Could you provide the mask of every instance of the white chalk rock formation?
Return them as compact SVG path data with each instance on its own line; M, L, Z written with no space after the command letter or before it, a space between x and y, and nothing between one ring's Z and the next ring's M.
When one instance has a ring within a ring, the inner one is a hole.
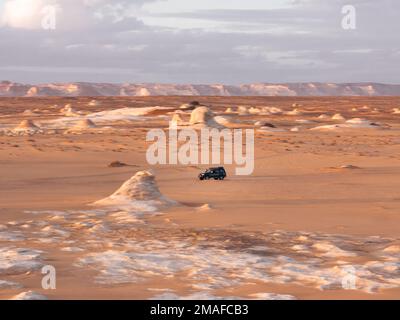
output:
M231 117L221 116L218 116L214 117L214 119L219 125L224 126L228 126L237 125L237 124Z
M390 128L386 125L382 125L372 122L368 120L358 118L354 118L354 119L347 120L345 123L341 124L329 125L319 126L311 129L311 130L316 131L328 131L346 129L386 129Z
M65 131L65 133L79 133L97 128L97 126L92 120L88 119L81 119L71 128Z
M214 117L214 113L207 107L202 106L197 108L192 112L190 120L190 125L194 128L206 128L208 127L213 128L217 128L219 129L224 127L222 126L215 121Z
M127 107L116 109L107 110L90 114L86 117L96 121L96 123L102 122L125 121L138 120L142 120L141 116L142 117L146 116L150 116L156 113L166 112L174 108L169 107L164 107L156 106L152 107L143 107L135 108Z
M344 121L345 119L339 112L337 115L336 113L333 117L332 115L332 120L340 121Z
M197 208L198 211L208 211L212 210L212 206L209 204L205 204Z
M249 111L247 107L245 106L238 106L237 111L238 114L241 115L248 115L249 113Z
M16 127L12 130L13 135L14 134L21 135L29 135L38 133L42 132L39 126L36 125L33 121L28 119L29 120L24 120Z
M29 120L24 120L13 130L38 130L40 129L33 121L28 119Z
M42 267L41 256L42 251L34 250L1 246L0 249L0 276L9 275L16 275L34 271Z
M71 104L66 104L65 107L60 110L60 113L65 116L68 117L72 117L79 116L80 114L80 113L75 111L72 106Z
M91 100L88 105L88 106L97 107L95 106L100 106L101 104L102 103L96 100Z
M295 122L301 124L310 124L314 123L314 121L307 119L296 119Z
M336 124L334 125L327 125L319 126L309 129L312 131L330 131L339 130L343 128L341 125Z
M352 118L354 119L347 120L345 124L349 127L359 128L380 127L382 127L378 124L365 119L357 118Z
M32 111L33 110L28 109L26 110L21 114L24 116L33 116L37 114Z
M27 291L14 296L9 300L48 300L48 298L42 295L32 291Z
M303 115L303 112L298 109L294 109L294 110L286 112L286 115L292 116Z
M250 114L255 115L260 114L261 112L261 110L260 109L255 107L251 107L248 111Z
M261 113L261 114L268 115L279 115L283 113L282 109L275 107L263 107Z
M182 110L186 110L190 109L191 105L190 107L190 104L186 103L184 104L183 104L178 108Z
M272 124L265 121L258 121L254 123L255 126L260 127L265 127L276 128L276 126Z
M136 210L143 212L153 212L163 208L178 204L178 203L162 195L156 183L155 176L151 173L147 171L141 171L136 173L133 177L128 180L114 193L110 196L94 203L97 206L107 206L121 208L121 209Z
M286 130L282 128L279 128L267 126L262 126L264 127L259 128L258 132L285 132Z
M182 110L190 111L195 109L196 107L200 106L200 104L193 102L191 103L186 103L181 105L180 108Z
M91 120L89 119L83 119L79 121L78 121L74 127L74 129L78 129L80 130L96 128L97 127L95 123Z
M181 117L179 113L175 113L173 116L169 126L172 129L176 129L187 125Z

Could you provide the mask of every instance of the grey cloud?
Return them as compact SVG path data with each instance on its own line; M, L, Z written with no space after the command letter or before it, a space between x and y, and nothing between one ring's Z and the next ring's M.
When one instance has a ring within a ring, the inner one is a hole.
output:
M340 28L340 8L344 1L313 1L297 1L293 7L286 9L257 11L251 10L213 10L168 15L178 18L202 19L227 23L239 28L233 32L186 30L145 25L139 17L119 13L120 19L115 19L115 15L104 15L100 21L95 19L83 27L72 29L62 28L53 32L40 30L26 30L0 27L0 70L2 78L24 82L73 81L128 82L208 83L222 82L226 83L312 81L350 82L355 81L400 82L397 66L400 62L398 31L400 23L394 12L400 8L400 2L388 0L378 2L368 0L352 1L358 10L358 30L346 31ZM258 33L240 32L242 26L247 24L260 29ZM116 12L122 12L133 2L121 0ZM283 31L277 33L264 30L263 25L282 27ZM97 5L105 6L112 1L101 0Z

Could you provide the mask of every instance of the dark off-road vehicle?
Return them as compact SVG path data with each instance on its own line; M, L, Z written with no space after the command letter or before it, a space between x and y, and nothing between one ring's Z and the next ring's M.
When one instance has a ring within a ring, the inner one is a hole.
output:
M217 168L212 168L208 169L204 172L199 175L199 179L202 180L208 180L212 179L217 180L223 180L225 179L227 175L225 170L223 167L219 167Z

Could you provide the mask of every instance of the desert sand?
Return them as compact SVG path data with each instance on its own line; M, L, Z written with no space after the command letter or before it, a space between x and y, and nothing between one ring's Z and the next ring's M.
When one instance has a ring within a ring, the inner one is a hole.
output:
M230 298L253 299L400 299L400 128L400 98L348 98L218 97L54 98L0 98L0 299L211 299ZM146 132L152 128L168 128L173 117L177 123L196 124L191 108L180 108L194 99L211 110L216 119L206 119L228 127L256 129L255 170L252 176L235 176L233 166L225 166L229 177L224 181L198 181L197 176L207 166L150 166L146 161ZM41 268L45 265L55 266L57 273L57 290L43 290ZM341 285L349 266L355 269L356 289L346 290ZM120 160L118 167L108 165Z

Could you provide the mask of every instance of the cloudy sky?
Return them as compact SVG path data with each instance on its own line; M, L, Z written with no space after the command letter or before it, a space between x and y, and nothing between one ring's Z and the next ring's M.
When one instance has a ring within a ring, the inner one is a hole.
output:
M215 83L234 84L260 82L371 82L400 83L400 0L390 0L198 0L0 0L0 79L31 83L80 81L105 82ZM351 4L356 10L356 30L347 30L342 28L343 6ZM43 22L51 23L53 7L55 14L55 29L43 29Z

